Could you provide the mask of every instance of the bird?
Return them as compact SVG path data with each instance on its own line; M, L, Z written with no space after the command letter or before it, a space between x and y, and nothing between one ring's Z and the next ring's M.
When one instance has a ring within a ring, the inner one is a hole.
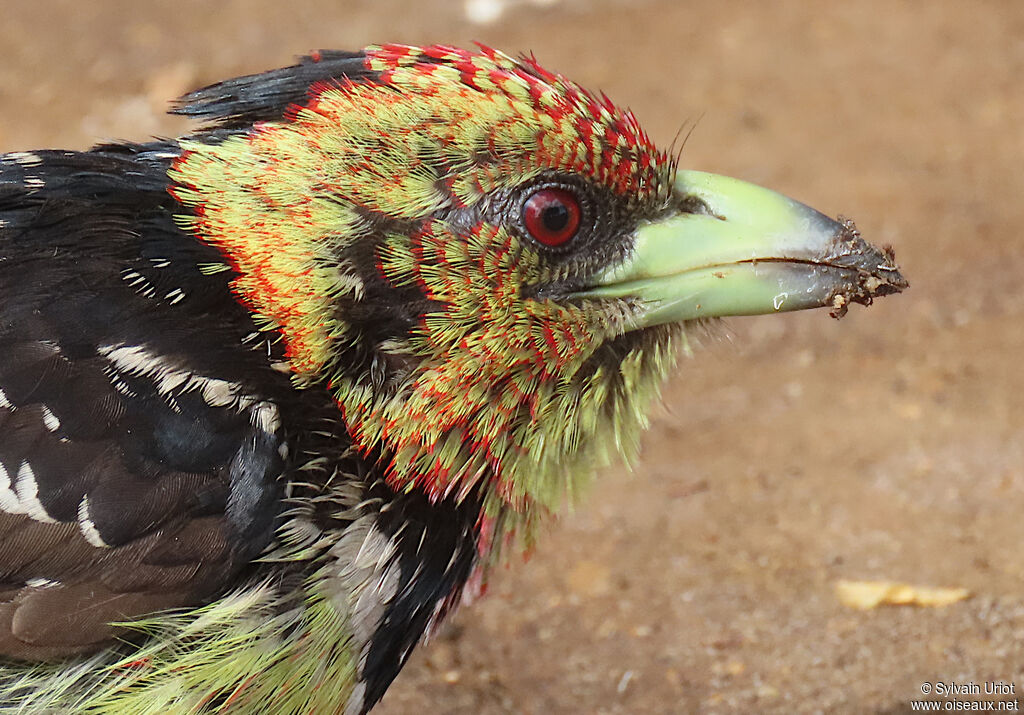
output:
M99 144L86 151L42 150L0 154L0 713L366 713L380 700L415 648L459 606L481 592L490 568L509 552L532 545L539 526L577 498L599 467L635 459L650 408L693 331L721 317L827 307L834 315L907 287L891 250L868 245L850 220L834 220L794 200L737 179L680 168L679 154L657 148L632 113L541 65L532 55L512 57L491 48L381 44L354 51L316 51L286 67L213 84L182 97L171 110L196 121L195 129L175 139Z

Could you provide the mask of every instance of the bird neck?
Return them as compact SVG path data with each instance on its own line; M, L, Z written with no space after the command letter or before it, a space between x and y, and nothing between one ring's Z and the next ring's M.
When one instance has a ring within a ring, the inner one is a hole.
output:
M421 366L400 388L385 396L368 383L342 379L333 387L349 433L360 452L377 454L391 487L397 491L419 489L436 501L454 496L457 500L483 484L483 518L497 520L505 532L509 527L528 536L536 519L574 500L596 469L622 457L628 462L637 454L640 434L647 424L647 412L674 363L681 332L675 328L660 328L625 335L594 350L581 350L577 363L552 372L541 359L511 359L508 345L488 359L449 357Z

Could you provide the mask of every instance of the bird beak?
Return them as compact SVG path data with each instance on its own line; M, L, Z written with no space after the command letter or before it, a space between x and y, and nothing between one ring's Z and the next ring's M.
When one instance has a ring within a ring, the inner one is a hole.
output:
M634 298L645 307L638 315L639 327L703 318L763 314L831 306L833 317L842 317L851 301L868 305L876 297L899 292L908 286L895 263L891 249L879 250L862 239L851 221L838 222L809 207L770 190L732 178L695 171L679 171L674 186L676 211L642 226L636 231L634 249L626 260L599 273L580 297L595 298Z

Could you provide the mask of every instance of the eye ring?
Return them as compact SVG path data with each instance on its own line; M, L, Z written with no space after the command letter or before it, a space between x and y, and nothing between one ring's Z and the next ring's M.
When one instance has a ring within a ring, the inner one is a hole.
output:
M522 219L524 227L531 237L539 243L550 248L562 248L577 235L581 223L582 213L579 199L569 190L550 186L539 189L528 196L522 206Z

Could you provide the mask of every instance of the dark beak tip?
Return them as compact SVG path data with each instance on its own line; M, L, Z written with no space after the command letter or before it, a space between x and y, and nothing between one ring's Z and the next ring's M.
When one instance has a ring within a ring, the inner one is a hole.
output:
M903 276L893 259L891 248L887 247L881 251L871 250L880 256L885 253L885 261L877 264L868 270L861 268L855 282L837 288L831 301L830 316L839 320L846 315L850 304L856 303L869 307L878 298L899 293L908 288L910 284Z
M888 274L888 290L883 295L898 293L908 288L910 284L902 274L895 260L895 249L889 244L883 246L881 250L884 258L883 265Z
M848 296L852 302L863 302L862 299L867 299L869 304L871 298L898 293L909 287L909 283L902 274L895 258L895 251L891 245L884 245L879 248L865 241L852 220L844 217L839 217L838 222L842 227L831 249L832 255L826 258L826 262L835 265L843 265L857 269L859 276L856 294Z
M870 306L876 298L899 293L908 288L909 283L902 273L895 259L895 252L891 245L885 245L880 248L872 245L863 239L852 220L840 216L838 220L842 227L832 247L833 255L827 258L825 263L855 269L857 278L837 287L832 299L830 314L833 318L840 319L847 313L849 305L853 303Z

